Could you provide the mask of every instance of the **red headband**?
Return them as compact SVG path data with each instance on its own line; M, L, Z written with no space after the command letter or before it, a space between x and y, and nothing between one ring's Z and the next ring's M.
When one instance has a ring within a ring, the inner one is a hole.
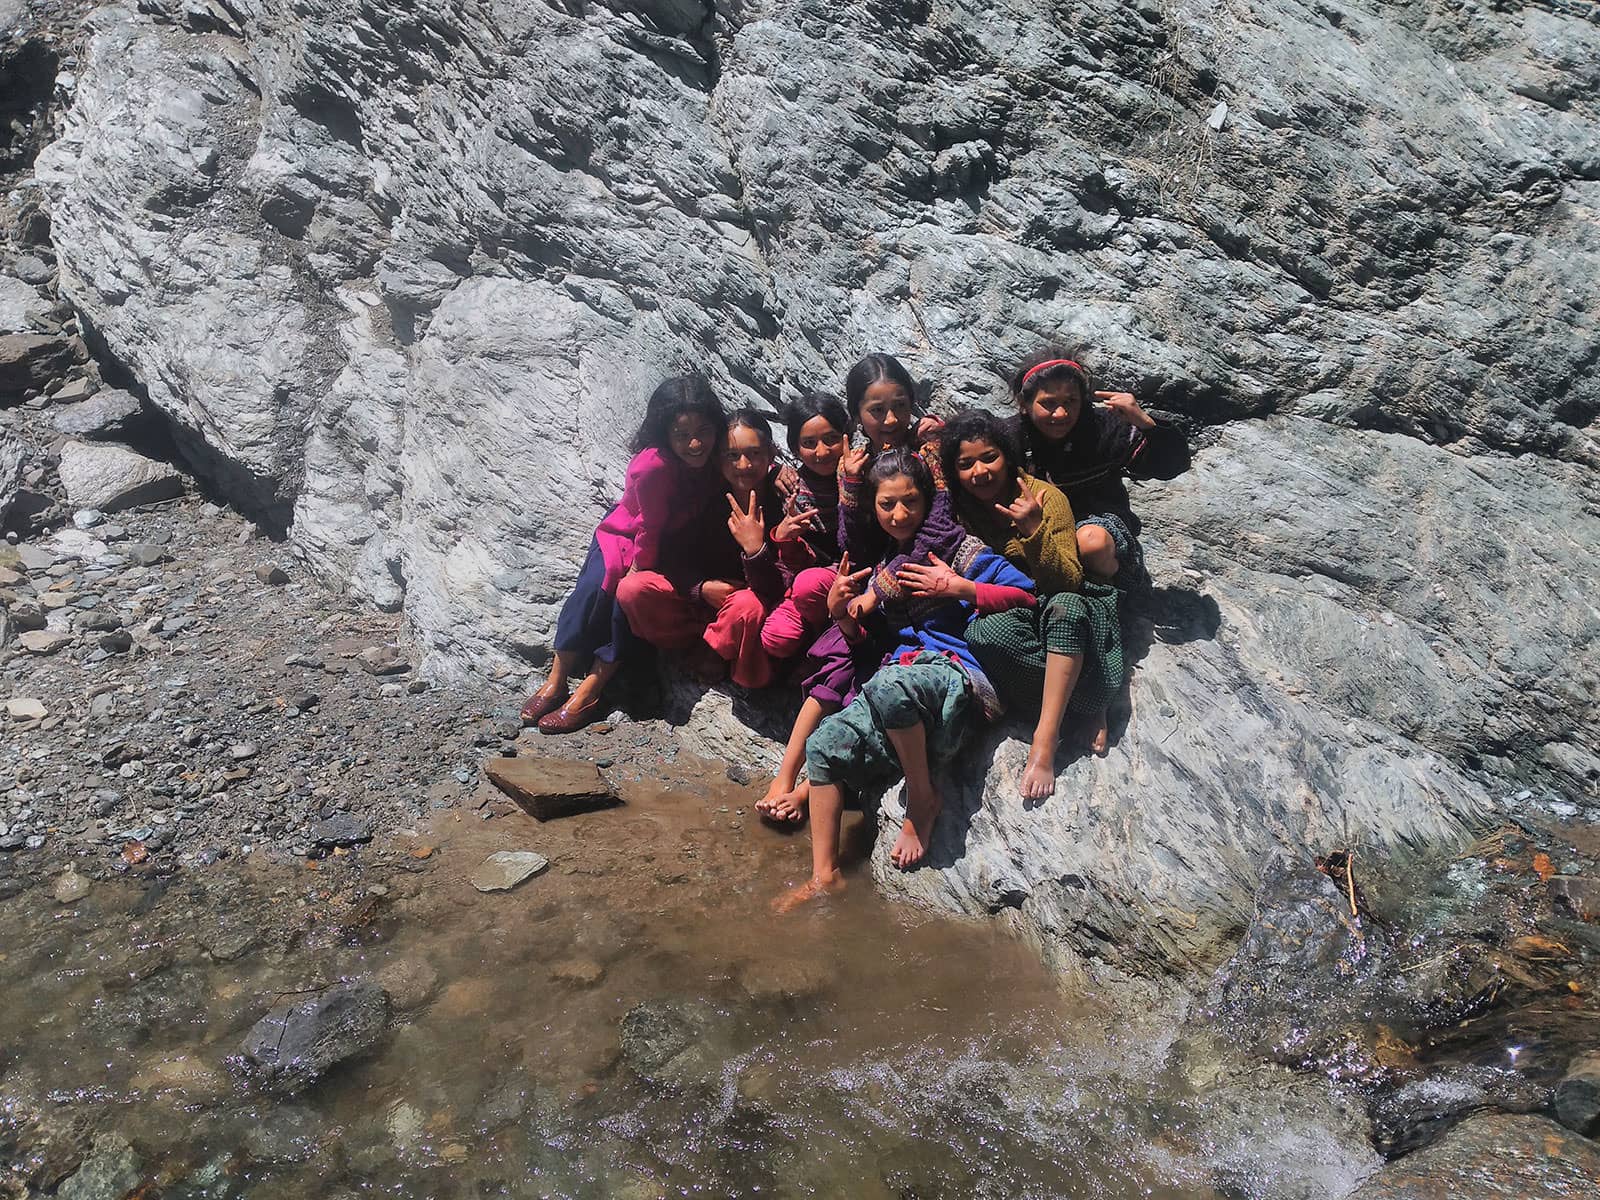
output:
M1029 369L1022 378L1020 387L1025 387L1030 379L1041 372L1059 366L1065 366L1073 368L1081 374L1085 373L1083 368L1075 361L1068 359L1053 359L1041 363Z

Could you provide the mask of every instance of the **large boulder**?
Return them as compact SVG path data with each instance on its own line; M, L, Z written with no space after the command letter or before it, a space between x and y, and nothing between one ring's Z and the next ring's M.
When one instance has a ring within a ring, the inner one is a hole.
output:
M832 385L864 350L901 353L935 408L1004 403L1005 373L1043 340L1081 341L1097 374L1186 423L1202 446L1192 473L1136 493L1159 590L1135 615L1133 710L1109 758L1074 761L1042 808L1020 804L1018 726L986 734L949 790L930 870L876 873L896 893L957 910L1007 912L1043 946L1133 967L1214 964L1248 920L1262 865L1282 851L1451 841L1488 808L1493 781L1516 773L1577 791L1596 770L1596 616L1582 583L1595 576L1600 246L1600 27L1567 6L1464 4L1378 7L1285 0L873 5L810 0L582 6L248 0L196 20L179 0L98 9L75 74L75 101L35 170L50 195L61 291L164 415L193 468L291 536L311 569L382 608L405 611L431 677L520 676L547 657L554 621L598 519L616 498L643 398L663 374L702 368L731 404ZM726 755L770 762L774 750L742 729L771 723L741 697L685 729Z
M23 478L23 470L26 454L20 441L7 430L0 427L0 526L4 522L12 507Z
M59 469L61 480L70 504L79 509L92 509L109 512L178 496L183 490L182 477L171 465L147 457L120 445L70 441L62 448Z

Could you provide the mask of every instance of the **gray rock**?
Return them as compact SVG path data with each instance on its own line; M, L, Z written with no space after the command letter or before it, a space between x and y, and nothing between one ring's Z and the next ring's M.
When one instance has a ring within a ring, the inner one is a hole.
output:
M621 1023L621 1047L624 1061L643 1078L680 1087L706 1086L719 1080L720 1057L718 1044L726 1024L711 1006L699 1001L658 1000L641 1003L628 1010Z
M137 423L143 409L138 398L123 389L104 389L85 399L58 410L51 416L51 423L58 432L74 437L95 440L124 438Z
M248 1156L258 1162L272 1164L295 1164L309 1161L318 1151L320 1141L325 1132L322 1121L316 1112L299 1105L277 1105L251 1124L244 1134L243 1147Z
M85 898L92 889L92 881L71 868L58 876L52 889L52 894L58 903L66 905L75 903Z
M346 813L339 813L314 823L310 828L309 837L314 844L323 847L349 846L372 841L373 834L373 821Z
M4 522L13 507L23 480L23 470L27 455L21 443L6 429L0 427L0 523Z
M279 566L275 563L266 563L256 567L255 572L256 578L262 583L275 586L289 583L289 575Z
M68 381L51 393L51 401L57 405L75 404L84 400L93 395L97 389L97 384L91 379L85 376L80 376Z
M116 1133L99 1133L94 1138L91 1152L74 1173L61 1183L55 1195L63 1200L120 1200L134 1191L143 1179L142 1163L129 1142Z
M14 720L42 720L49 713L44 703L36 698L26 697L11 697L6 700L6 715Z
M392 645L365 648L357 654L356 661L366 673L377 676L400 673L409 669L409 665L398 646Z
M14 396L30 389L40 390L68 369L76 360L71 342L66 338L33 333L0 334L0 397Z
M390 1003L387 994L373 982L341 983L306 997L297 997L275 1007L254 1026L242 1044L244 1059L253 1076L270 1090L280 1093L298 1093L336 1064L372 1049L382 1038L388 1026Z
M1576 1057L1568 1065L1567 1070L1555 1089L1554 1102L1554 1115L1561 1124L1577 1133L1590 1137L1600 1133L1600 1053L1588 1053Z
M37 319L49 311L52 303L32 285L10 275L0 274L0 334L30 331Z
M1541 1116L1484 1114L1466 1120L1433 1145L1389 1164L1348 1195L1350 1200L1431 1200L1435 1197L1471 1197L1475 1200L1563 1200L1592 1194L1600 1176L1600 1147Z
M470 881L475 888L482 892L509 890L547 869L549 865L548 859L532 851L497 851L486 858L471 874Z
M147 543L129 543L119 548L120 552L137 565L152 566L171 560L171 556L165 546Z
M118 445L69 441L61 451L60 474L69 502L75 506L111 512L180 495L183 481L174 468Z
M71 643L73 639L72 634L49 629L37 629L19 634L15 640L25 650L33 654L44 656L52 655Z

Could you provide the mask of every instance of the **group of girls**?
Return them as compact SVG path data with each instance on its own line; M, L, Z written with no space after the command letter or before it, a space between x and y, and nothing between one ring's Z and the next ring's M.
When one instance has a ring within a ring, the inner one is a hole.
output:
M1053 793L1057 745L1068 713L1080 719L1093 752L1106 752L1107 706L1125 684L1118 600L1146 580L1126 477L1170 478L1188 465L1182 432L1152 419L1128 392L1092 391L1086 370L1063 352L1046 351L1022 364L1011 379L1016 411L1008 420L974 408L943 422L916 416L914 382L899 360L879 353L862 358L846 377L844 403L822 392L803 395L784 412L787 445L798 466L780 464L768 416L749 407L727 414L703 377L677 376L656 388L634 440L622 500L602 521L557 626L553 669L522 709L523 720L552 735L575 730L600 716L604 688L639 641L681 654L696 677L763 689L781 675L798 682L804 698L776 777L757 809L776 823L811 819L813 875L784 905L839 887L839 830L847 790L868 799L903 775L907 813L890 858L903 869L923 860L942 800L932 778L960 749L973 725L1009 709L1036 717L1020 791L1031 802Z

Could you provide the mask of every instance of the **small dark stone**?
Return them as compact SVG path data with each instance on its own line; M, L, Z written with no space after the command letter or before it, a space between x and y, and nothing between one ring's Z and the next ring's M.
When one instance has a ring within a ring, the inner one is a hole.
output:
M310 830L310 841L321 847L338 847L370 842L373 836L373 826L370 820L359 818L347 813L337 813L315 823Z
M274 586L280 586L288 583L290 579L289 575L279 566L275 563L266 563L257 566L254 573L257 579L262 583Z

